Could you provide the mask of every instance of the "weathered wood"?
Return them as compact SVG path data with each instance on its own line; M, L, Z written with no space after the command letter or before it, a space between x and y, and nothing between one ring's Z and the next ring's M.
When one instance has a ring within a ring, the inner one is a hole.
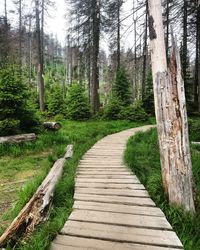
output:
M60 158L62 159L57 160L44 180L35 193L29 201L24 207L19 214L13 221L0 238L0 247L3 247L8 241L15 243L21 237L25 237L34 231L35 227L40 223L45 220L46 220L47 216L48 209L51 203L53 196L56 184L61 177L63 172L63 167L66 160L65 158ZM67 148L71 150L71 146Z
M111 212L127 214L134 214L150 216L163 217L164 217L164 215L162 211L158 208L156 207L152 207L129 205L122 204L102 203L96 202L82 201L75 201L74 205L74 209L86 210L99 211Z
M103 196L103 195L82 194L79 194L75 193L74 198L75 201L87 201L98 202L116 204L134 205L143 206L155 206L155 203L149 198L130 197L124 197L112 195Z
M104 223L113 225L128 226L157 229L164 230L172 230L172 227L164 217L155 217L142 215L124 214L120 213L116 213L101 211L96 211L78 210L74 210L72 214L70 216L68 220L84 222Z
M193 195L193 188L192 167L189 146L188 126L185 97L184 82L182 78L180 57L176 42L172 36L172 50L170 64L170 70L168 70L167 65L162 15L161 0L149 0L150 31L152 67L154 91L155 109L157 122L161 161L162 168L163 184L166 194L169 198L170 203L182 206L187 210L194 212L195 211Z
M200 142L192 142L193 145L200 145Z
M129 190L140 189L144 189L144 186L141 184L135 183L137 184L117 183L87 183L81 182L77 183L76 181L76 187L89 187L109 189L111 188L112 189L122 189Z
M18 143L32 141L36 140L36 135L33 133L29 134L25 134L10 136L0 137L0 144L3 143Z
M180 241L177 237L175 233L171 231L150 229L134 227L117 226L104 224L72 221L67 221L67 222L61 232L67 235L85 237L96 239L109 240L115 242L132 243L136 243L149 245L154 246L173 247L183 249Z
M177 250L177 248L172 248L147 245L139 244L128 243L118 242L114 241L114 242L102 240L93 239L89 238L84 238L72 236L62 235L58 235L55 240L53 246L52 244L51 250L74 250L78 249L83 250L112 250L110 249L117 250L167 250Z
M119 190L108 188L110 189L97 188L93 188L89 187L91 188L76 188L75 192L78 194L88 194L105 195L114 195L118 196L133 197L149 197L149 196L146 190L127 190L123 189Z
M60 123L56 122L44 122L44 126L46 129L55 130L55 131L60 130L62 126L61 125Z

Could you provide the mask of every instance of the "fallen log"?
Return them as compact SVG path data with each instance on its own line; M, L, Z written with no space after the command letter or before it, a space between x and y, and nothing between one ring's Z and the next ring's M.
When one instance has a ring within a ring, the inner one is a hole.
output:
M192 142L193 145L200 145L200 142Z
M44 127L47 129L54 130L58 131L57 130L61 129L61 124L57 122L44 122Z
M44 180L35 193L29 201L24 207L19 214L13 221L0 238L0 247L5 247L8 241L13 247L20 238L25 238L31 234L34 230L36 226L47 219L49 207L50 207L56 185L58 181L61 177L63 172L63 166L67 159L72 157L73 153L73 145L68 145L66 151L64 158L57 160Z
M1 145L3 143L19 143L23 142L32 141L36 140L36 135L33 133L29 133L31 134L25 134L10 136L0 137L0 141Z

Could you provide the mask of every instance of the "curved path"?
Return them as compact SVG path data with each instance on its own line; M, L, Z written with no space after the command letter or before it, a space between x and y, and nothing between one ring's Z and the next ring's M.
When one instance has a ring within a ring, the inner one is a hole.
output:
M123 163L123 154L128 138L139 131L145 131L153 126L145 126L131 129L107 136L95 144L83 157L79 165L76 180L73 211L63 228L52 244L51 250L84 250L88 249L111 250L156 250L183 249L182 245L172 228L161 211L150 198L144 187L139 181Z

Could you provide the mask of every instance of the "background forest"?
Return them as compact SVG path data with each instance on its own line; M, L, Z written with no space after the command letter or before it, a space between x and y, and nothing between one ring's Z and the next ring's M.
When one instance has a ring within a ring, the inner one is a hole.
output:
M62 46L55 36L45 33L45 29L50 12L56 8L56 2L48 0L30 2L24 0L14 1L14 11L10 9L10 1L4 0L1 5L4 11L0 19L0 83L1 134L6 135L16 133L20 131L31 131L40 121L41 116L47 118L57 115L72 119L83 120L95 116L100 116L107 119L128 119L132 120L145 119L147 113L154 116L153 91L150 56L148 41L148 1L135 1L129 4L130 12L124 11L124 1L84 1L84 5L80 0L66 1L66 33L65 46ZM200 83L200 32L199 11L197 0L185 1L176 1L168 0L163 2L163 13L166 42L166 54L169 55L171 43L170 32L170 26L174 28L180 46L181 58L188 110L189 115L200 111L200 95L198 90ZM131 39L133 47L129 48L123 39ZM125 20L131 20L128 25ZM108 42L105 46L105 38Z

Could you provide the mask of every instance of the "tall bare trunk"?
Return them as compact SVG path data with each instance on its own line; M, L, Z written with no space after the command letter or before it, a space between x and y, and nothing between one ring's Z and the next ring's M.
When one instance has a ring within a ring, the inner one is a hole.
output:
M19 60L20 70L22 67L22 0L19 0Z
M120 0L118 0L117 3L117 72L120 68L120 49L121 51L120 46L120 26L121 28L120 21Z
M91 98L92 108L93 114L96 114L99 110L100 105L99 96L99 92L98 94L99 88L99 51L100 31L100 0L94 0L93 3L93 33L92 40L93 38L92 49L92 67L91 92Z
M195 211L193 195L193 186L192 167L189 146L188 126L184 88L184 82L181 75L181 68L179 52L175 43L173 43L173 48L170 65L170 70L168 70L167 65L166 53L162 15L161 0L149 0L149 22L151 46L152 70L153 74L154 90L155 107L158 130L158 134L160 149L163 183L165 192L169 199L170 203L182 206L187 210L193 212Z
M37 53L38 67L37 72L38 80L39 96L40 110L43 111L45 110L44 97L44 82L43 75L44 71L42 49L41 35L40 24L39 6L39 1L37 0L35 0L36 16L36 23L37 41Z
M145 94L145 83L146 73L147 57L148 52L147 45L147 37L148 21L148 0L146 0L146 8L145 25L145 30L144 39L143 56L143 61L142 78L142 100L144 100Z

